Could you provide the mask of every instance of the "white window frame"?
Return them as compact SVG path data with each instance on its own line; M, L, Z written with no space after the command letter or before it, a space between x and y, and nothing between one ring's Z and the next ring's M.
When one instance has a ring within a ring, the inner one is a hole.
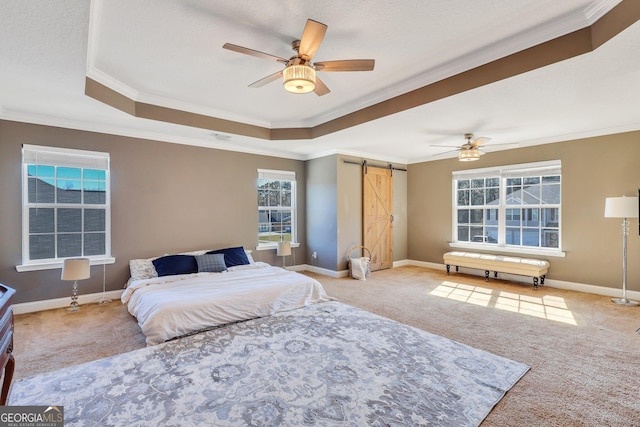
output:
M258 188L257 183L259 179L268 179L284 181L291 181L291 207L287 209L291 209L291 247L299 247L299 243L297 240L297 188L296 175L294 171L289 171L265 169L257 169L256 192L257 196ZM259 211L265 207L258 204L257 208L258 216L257 232L258 242L256 249L259 250L264 250L277 249L278 242L260 242L260 226ZM277 209L283 209L281 206Z
M565 253L562 249L562 197L560 193L560 204L548 207L557 207L559 219L558 224L558 248L549 248L512 245L506 245L506 210L516 208L516 206L506 204L507 197L506 193L507 185L507 178L517 176L556 175L560 175L560 188L562 188L561 160L548 161L475 169L453 171L452 176L452 238L449 246L454 248L480 250L519 254L558 257L564 257ZM500 177L500 202L498 206L498 242L494 243L457 241L458 223L457 186L457 180L491 177ZM517 205L521 208L527 205Z
M111 254L111 214L110 167L110 157L108 153L44 146L23 144L22 151L22 264L15 267L18 272L61 268L64 262L64 257L31 260L29 256L30 252L29 243L29 208L57 208L71 206L85 208L90 208L96 205L83 203L72 204L29 202L28 193L28 165L41 165L61 167L96 169L105 171L105 204L99 204L100 208L105 210L105 253L98 255L82 256L90 259L91 265L113 264L116 260Z

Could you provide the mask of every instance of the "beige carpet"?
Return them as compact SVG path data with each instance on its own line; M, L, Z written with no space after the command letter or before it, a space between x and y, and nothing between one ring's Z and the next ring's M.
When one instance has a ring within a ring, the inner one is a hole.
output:
M606 297L542 287L536 292L530 286L493 280L487 284L482 278L453 274L417 267L403 267L374 273L364 282L351 279L336 279L310 274L322 282L328 293L341 301L393 319L526 364L533 367L492 411L482 425L490 426L640 426L640 334L635 332L640 326L640 308L617 307ZM15 336L16 378L22 377L143 347L144 339L135 321L118 300L106 305L85 305L80 312L71 314L61 309L16 316Z

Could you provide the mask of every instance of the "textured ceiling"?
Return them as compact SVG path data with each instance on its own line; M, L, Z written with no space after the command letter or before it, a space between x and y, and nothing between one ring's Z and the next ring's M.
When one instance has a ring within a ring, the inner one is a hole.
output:
M179 0L175 1L127 0L91 1L4 0L0 5L3 25L0 29L0 118L106 132L174 142L303 159L337 152L402 163L434 160L456 155L431 144L452 145L463 144L466 131L493 138L488 147L514 147L640 129L637 102L640 92L640 26L637 22L592 52L316 138L303 140L269 140L135 117L85 95L86 76L133 101L265 128L310 128L593 24L621 1L617 0L450 0L389 2L368 0L330 1L235 0L229 1ZM290 42L300 36L308 17L329 25L314 61L375 58L376 66L373 72L318 73L332 92L325 96L288 94L277 81L256 90L247 85L282 68L280 64L222 49L225 41L283 57L292 56Z

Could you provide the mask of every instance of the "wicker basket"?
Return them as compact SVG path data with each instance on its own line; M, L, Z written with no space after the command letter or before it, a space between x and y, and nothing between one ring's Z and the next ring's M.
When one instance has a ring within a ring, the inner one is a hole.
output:
M370 261L371 257L371 253L366 247L362 246L353 246L348 252L348 264L349 274L352 278L365 281L370 275L371 271ZM362 254L362 249L368 253L368 256L353 257L352 254L358 248Z

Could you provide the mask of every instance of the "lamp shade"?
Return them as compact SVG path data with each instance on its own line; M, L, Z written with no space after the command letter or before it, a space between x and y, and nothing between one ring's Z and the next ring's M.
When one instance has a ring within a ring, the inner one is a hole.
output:
M90 260L87 258L78 258L74 259L65 259L62 270L61 279L69 281L81 280L86 279L90 277Z
M283 79L283 84L286 90L292 93L302 94L311 92L315 89L316 73L312 67L308 65L289 65L282 71Z
M607 197L605 203L605 217L618 218L638 218L639 214L639 201L638 197L627 197L624 196L620 197Z
M464 149L460 150L458 157L459 157L459 161L474 161L479 160L480 156L481 155L479 150L478 150L474 148L472 149Z
M278 243L277 252L277 256L290 256L292 252L291 251L291 243L282 241Z

